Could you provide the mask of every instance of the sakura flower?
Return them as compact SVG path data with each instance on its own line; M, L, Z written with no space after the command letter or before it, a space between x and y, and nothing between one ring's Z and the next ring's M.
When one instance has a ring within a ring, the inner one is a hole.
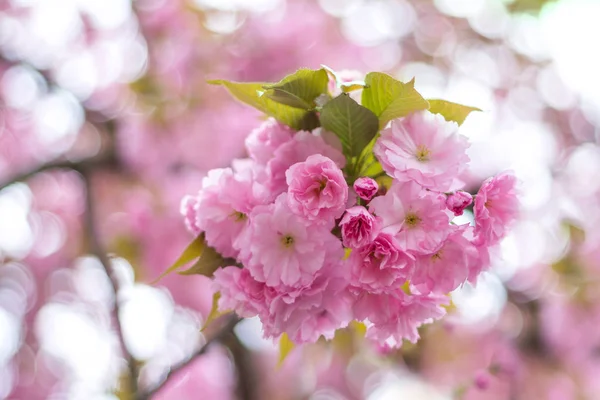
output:
M321 335L327 339L332 339L336 330L347 325L352 318L352 298L346 289L347 281L340 272L341 264L338 262L323 269L333 271L337 270L337 274L328 272L319 276L311 285L305 288L291 301L285 294L275 297L271 304L269 319L263 321L266 337L277 337L285 331L295 343L312 343L317 341Z
M363 200L368 201L372 199L378 191L379 186L375 180L371 178L367 177L359 177L354 183L353 187L357 195Z
M288 191L287 199L288 205L293 212L311 221L323 224L332 224L344 211L348 197L348 188L342 172L331 159L317 154L308 157L306 161L294 164L286 172Z
M414 181L429 189L443 192L452 190L457 184L457 178L466 169L469 159L465 152L469 145L467 139L457 133L458 124L446 121L441 115L433 114L427 111L421 111L400 119L393 120L390 127L383 130L375 145L373 150L385 171L399 181Z
M318 271L322 268L327 257L332 254L339 259L343 258L343 253L340 241L330 233L329 229L322 225L315 225L292 212L287 205L287 194L281 194L273 204L268 206L259 206L255 208L250 216L250 227L238 243L242 251L240 258L248 268L255 279L273 287L284 285L291 287L299 287L310 285L314 280Z
M252 277L247 269L233 266L230 266L215 270L213 286L215 290L220 292L219 307L220 311L233 310L241 317L249 318L258 315L265 315L268 313L269 301L269 293L273 293L272 289L268 288L264 283L258 282Z
M293 139L283 144L275 151L274 156L267 164L266 170L268 179L266 183L272 194L273 199L287 190L286 175L287 169L294 164L300 162L304 162L310 155L319 154L332 160L338 167L342 168L345 164L345 158L339 150L327 144L322 137L306 131L300 131L294 135Z
M349 260L352 272L351 285L356 288L360 288L372 292L378 292L394 290L403 285L410 276L414 267L414 258L402 250L399 244L393 236L388 233L380 232L372 242L364 247L352 251Z
M389 190L385 195L374 198L369 205L369 210L382 219L383 230L396 232L395 236L404 250L417 254L427 254L434 251L446 237L450 226L443 196L424 190L417 184L413 182L398 183L394 182Z
M253 195L251 182L239 179L230 168L211 170L203 180L202 188L198 194L194 208L196 212L196 218L194 226L205 233L206 242L225 257L236 257L239 251L233 246L238 236L247 225L247 215L257 203ZM189 199L184 199L184 206L188 208L191 203Z
M421 292L449 293L468 279L470 268L475 268L480 261L480 256L478 250L464 235L465 231L470 227L466 226L457 227L434 253L417 257L415 272L411 280L411 284L415 285Z
M506 172L488 179L483 183L476 196L474 210L476 226L475 229L476 243L490 246L499 242L506 234L511 224L515 221L519 211L519 204L515 187L516 185L516 176Z
M357 248L368 245L372 240L378 229L379 224L377 219L362 206L355 206L346 210L344 215L339 223L341 229L341 233L344 246L351 248Z
M415 344L419 337L417 328L424 324L430 323L444 316L446 310L441 306L448 303L447 297L438 295L424 295L416 293L409 295L400 289L394 292L379 294L362 294L357 300L354 306L355 317L360 320L366 320L368 326L366 337L375 341L382 345L386 345L390 347L401 347L404 338Z
M472 204L473 200L472 196L467 192L461 191L457 191L447 196L446 205L449 210L453 212L456 217L462 215L465 208Z
M198 201L196 197L187 195L183 198L181 203L180 212L184 219L186 227L189 231L195 235L198 235L201 231L197 224L196 219Z
M270 118L260 126L252 131L246 139L245 143L248 153L252 159L261 164L265 164L274 157L274 152L282 145L292 139L294 131L286 125L280 123L272 118Z

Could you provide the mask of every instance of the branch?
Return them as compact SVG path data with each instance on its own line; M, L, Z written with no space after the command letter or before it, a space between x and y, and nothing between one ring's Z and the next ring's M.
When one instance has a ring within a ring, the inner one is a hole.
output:
M212 343L222 341L232 333L234 328L241 319L236 316L232 316L228 321L215 335L207 339L206 343L188 358L176 364L171 367L162 381L156 386L145 393L138 395L134 400L148 400L160 391L172 377L191 364L200 356L206 353L206 352Z
M0 181L0 191L13 183L25 181L38 174L43 172L55 170L70 170L77 171L81 173L98 167L116 165L115 157L110 151L109 153L78 161L71 161L63 159L56 159L44 164L35 167L29 170L24 171L4 181Z
M125 342L120 317L120 312L119 293L120 287L118 279L115 275L109 258L99 242L99 234L97 230L94 218L95 210L95 204L92 191L91 177L90 176L91 170L86 168L80 169L81 163L75 169L82 173L85 183L85 194L86 208L84 225L86 235L89 240L90 249L90 253L97 257L101 263L107 276L108 276L114 295L114 300L113 307L111 311L115 320L117 335L129 368L129 377L130 387L128 388L130 393L137 393L138 389L137 384L139 372L137 362L129 352Z
M253 364L252 356L249 350L243 345L235 334L232 331L227 337L224 344L228 347L232 355L237 374L237 383L236 392L239 400L254 400L258 399L257 374L255 366Z

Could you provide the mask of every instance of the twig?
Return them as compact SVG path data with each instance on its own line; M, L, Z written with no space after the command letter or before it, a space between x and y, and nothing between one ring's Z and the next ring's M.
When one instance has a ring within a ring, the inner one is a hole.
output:
M108 166L115 163L115 155L108 153L77 161L71 161L63 159L57 159L20 173L4 181L0 182L0 190L14 183L25 181L34 176L40 173L48 171L61 169L77 171L81 173L102 166Z
M257 390L257 385L258 381L256 374L256 369L253 365L251 354L232 331L227 337L224 343L229 349L232 355L237 374L237 396L239 400L254 400L258 399Z
M232 333L233 329L241 319L235 316L230 318L228 322L213 336L205 341L207 342L188 358L172 366L167 373L162 381L157 385L145 393L138 395L134 400L149 400L154 395L160 391L173 376L191 364L200 356L206 353L211 344L215 342L219 342L223 340Z
M117 335L128 365L130 387L128 388L130 393L136 394L138 390L137 384L139 372L137 362L128 350L124 338L120 316L120 311L119 294L120 286L118 280L111 266L111 262L99 241L99 237L94 218L95 210L95 202L93 197L90 170L84 168L79 170L83 175L85 183L85 198L86 202L85 225L86 234L90 242L90 252L99 259L111 284L115 299L113 305L112 313L115 320Z

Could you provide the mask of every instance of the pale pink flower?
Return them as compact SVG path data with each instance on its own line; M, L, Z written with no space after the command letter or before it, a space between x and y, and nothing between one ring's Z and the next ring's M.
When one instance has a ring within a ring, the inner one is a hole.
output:
M396 237L404 250L417 254L427 254L433 252L447 236L450 226L443 195L436 194L423 189L415 182L394 183L385 195L374 198L369 205L369 210L382 219L383 229L389 232L396 232Z
M367 209L362 206L355 206L346 210L344 215L339 223L341 230L342 239L345 247L354 248L359 248L369 244L373 239L378 230L379 224L377 218L368 212Z
M235 311L240 317L249 318L259 315L263 316L268 315L270 300L273 295L274 291L261 282L255 280L246 268L239 268L235 266L229 266L215 270L213 285L214 290L220 292L220 297L218 305L220 311Z
M311 285L304 288L292 299L284 293L274 298L270 309L271 313L268 320L262 320L266 337L277 337L285 331L292 340L297 343L314 343L322 336L327 339L332 339L336 330L345 327L352 319L352 298L347 290L347 282L342 273L342 265L339 261L325 268L325 269L333 272L320 275Z
M328 254L333 254L340 259L344 256L341 243L324 225L315 225L292 212L287 205L286 194L281 194L273 204L268 206L257 206L250 215L250 226L239 241L239 245L242 250L240 257L255 279L273 287L282 286L299 287L310 285L314 280L318 271L322 268Z
M332 160L340 168L344 167L345 163L345 158L341 152L333 147L327 144L322 137L310 132L300 131L293 136L293 139L283 144L275 151L274 158L269 161L266 168L267 178L266 184L271 192L272 198L276 198L280 194L287 191L286 172L290 166L299 162L304 162L310 155L319 154Z
M464 226L456 227L453 231L437 250L433 253L417 257L415 272L411 280L411 284L415 285L421 292L449 293L466 281L469 275L469 271L477 266L480 262L480 258L478 250L464 235L465 231L470 228L465 224Z
M453 122L448 122L440 115L422 111L410 115L401 119L392 120L390 127L383 130L373 149L382 166L387 173L400 181L414 181L426 188L443 192L452 190L457 186L459 175L466 169L469 158L466 154L466 150L469 146L468 140L457 133L458 125Z
M341 216L344 211L348 197L348 188L342 172L332 160L319 154L309 156L304 162L296 163L289 168L286 173L288 188L288 193L287 197L288 205L293 212L310 221L321 224L333 224L335 219Z
M379 187L378 183L374 179L367 177L360 177L355 181L353 186L354 190L358 196L363 200L368 201L374 197L378 191Z
M414 268L414 257L408 254L401 249L399 244L393 236L384 232L380 232L372 242L361 248L353 250L348 261L351 267L351 285L356 288L364 289L370 292L378 292L396 290L408 280Z
M448 297L430 294L424 295L416 293L409 295L400 289L394 292L378 294L363 293L357 300L354 306L355 318L366 321L368 329L366 337L375 341L379 344L397 348L401 347L403 338L415 344L419 337L417 328L424 324L430 323L444 316L446 312L442 305L448 304Z
M197 210L198 201L196 197L187 195L182 200L180 210L181 215L183 216L186 227L189 231L195 235L198 235L201 231L197 224L196 220Z
M517 217L519 212L519 203L515 186L517 181L515 176L509 173L505 172L484 181L476 196L474 210L476 227L475 228L476 244L493 245L499 242L506 234L508 230Z
M286 125L280 123L273 118L269 118L260 126L252 131L245 141L246 148L250 157L260 164L265 164L274 157L275 151L282 145L292 139L294 131Z
M447 196L446 205L449 210L453 212L455 216L459 216L463 214L464 209L468 207L474 201L470 193L463 191L457 191Z
M211 170L203 180L202 188L199 192L195 206L196 214L195 226L205 233L206 242L225 257L236 257L239 249L233 247L238 236L247 225L248 214L258 202L253 195L252 182L239 179L230 168ZM187 205L191 202L184 199Z

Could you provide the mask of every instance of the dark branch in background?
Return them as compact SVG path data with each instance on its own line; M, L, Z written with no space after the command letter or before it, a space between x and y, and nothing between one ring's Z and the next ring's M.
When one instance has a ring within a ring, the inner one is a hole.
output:
M120 316L120 306L119 297L120 285L114 270L111 265L111 262L99 241L99 234L96 228L95 219L95 204L92 191L92 181L89 170L84 169L81 172L85 182L85 202L86 206L84 226L85 232L89 242L90 253L97 257L100 261L111 284L114 295L113 307L111 311L115 320L117 335L129 368L129 387L128 389L130 393L137 393L138 390L137 385L139 373L137 362L130 353L127 348L124 338Z
M236 316L232 316L218 332L213 336L207 339L205 344L189 357L179 363L172 366L167 373L163 380L159 384L148 391L135 397L135 400L148 400L160 391L172 377L191 364L200 356L206 353L212 343L224 341L229 335L233 335L233 329L241 319Z
M237 385L236 392L239 400L258 400L257 386L258 378L256 375L256 369L253 365L252 355L240 341L233 331L227 336L224 342L229 349L232 355L237 374Z

